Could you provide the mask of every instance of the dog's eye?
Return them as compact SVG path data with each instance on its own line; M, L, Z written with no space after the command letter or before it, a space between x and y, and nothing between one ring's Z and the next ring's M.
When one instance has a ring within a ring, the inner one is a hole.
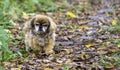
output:
M49 25L44 25L42 26L47 27Z
M47 26L49 25L45 23L41 26Z
M39 26L39 24L36 24L34 25Z

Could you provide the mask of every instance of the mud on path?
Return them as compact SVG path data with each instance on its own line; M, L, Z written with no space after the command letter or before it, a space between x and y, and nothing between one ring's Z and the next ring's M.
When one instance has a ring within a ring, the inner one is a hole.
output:
M101 0L100 2L96 0L95 1L95 2L90 1L91 5L92 4L90 8L86 9L85 9L81 12L75 12L75 18L67 17L69 16L65 13L68 11L71 11L70 8L66 9L66 10L61 12L57 11L53 13L47 12L46 14L52 17L54 17L53 18L57 24L57 28L58 27L56 32L57 36L56 39L55 54L51 54L50 56L45 56L44 58L40 58L43 56L37 56L33 53L32 52L29 56L25 51L21 51L23 54L17 58L8 62L3 62L3 64L6 69L7 70L32 70L80 70L107 70L105 69L111 70L115 70L115 69L119 70L120 68L120 67L113 64L111 64L117 60L113 58L109 58L109 55L116 53L119 53L115 56L120 57L120 52L119 54L120 49L119 48L117 44L116 46L115 40L120 38L120 36L119 32L110 32L109 29L114 24L113 21L117 19L120 19L120 2L119 0L115 2L110 1L106 0ZM12 32L13 32L13 36L18 40L18 44L14 46L16 47L11 49L14 51L16 51L21 49L24 50L25 44L24 46L24 41L22 37L22 29L23 23L27 19L23 18L21 20L20 18L20 23L16 25ZM75 2L71 2L73 1L71 0L67 2L70 3L72 7L77 6L77 3L81 1L78 0L75 0ZM106 63L108 66L102 65L104 64L103 57L102 59L103 55L105 57ZM111 8L114 6L116 8ZM15 44L11 44L12 46ZM33 16L28 16L31 17Z

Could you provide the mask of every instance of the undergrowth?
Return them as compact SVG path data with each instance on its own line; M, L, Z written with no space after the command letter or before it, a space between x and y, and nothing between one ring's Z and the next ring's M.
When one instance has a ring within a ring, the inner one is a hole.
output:
M103 67L108 67L115 66L113 67L118 66L120 66L120 52L116 52L108 55L101 55L99 61L100 65L105 66Z
M8 47L8 44L10 40L10 35L2 28L0 28L0 61L8 61L10 59L15 57L15 54L12 54L12 53Z

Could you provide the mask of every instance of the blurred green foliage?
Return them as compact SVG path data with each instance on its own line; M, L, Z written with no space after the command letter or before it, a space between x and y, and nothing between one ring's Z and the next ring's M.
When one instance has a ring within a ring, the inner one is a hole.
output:
M69 70L68 66L65 64L64 63L63 70Z
M118 17L116 20L116 25L113 25L108 28L108 32L109 31L113 33L119 32L120 30L120 19Z
M0 25L4 26L5 28L9 28L11 24L10 20L11 22L11 20L15 20L21 17L23 13L23 12L28 13L35 13L46 12L50 11L48 12L53 12L57 10L61 10L61 8L66 7L64 6L68 3L65 1L64 1L59 4L55 4L55 1L57 0L0 0L0 15L1 17L0 18L1 22L0 20Z
M0 20L0 25L5 26L11 25L10 22L11 24L10 20L14 20L19 18L19 16L20 18L23 12L30 13L34 12L35 13L41 11L53 11L57 8L56 7L53 3L53 0L1 0L0 3L0 16L1 16L0 18L1 22Z
M12 58L13 58L14 54L11 54L13 53L9 50L8 46L8 42L9 44L10 39L9 35L4 29L0 28L0 61L6 61Z
M120 51L107 55L101 55L99 59L99 63L100 65L105 67L116 66L120 66L120 55L119 57Z
M0 65L0 70L3 70L1 66Z

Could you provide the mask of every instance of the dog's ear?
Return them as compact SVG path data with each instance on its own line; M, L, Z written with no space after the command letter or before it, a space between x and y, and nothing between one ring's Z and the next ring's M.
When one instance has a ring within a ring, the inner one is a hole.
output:
M56 27L57 28L55 23L50 17L49 20L50 25L49 29L51 32L56 31Z
M35 18L32 18L31 20L24 23L23 32L25 34L30 31L30 30L34 28L34 24Z
M34 25L35 18L32 18L30 22L30 28L34 29L35 28Z

